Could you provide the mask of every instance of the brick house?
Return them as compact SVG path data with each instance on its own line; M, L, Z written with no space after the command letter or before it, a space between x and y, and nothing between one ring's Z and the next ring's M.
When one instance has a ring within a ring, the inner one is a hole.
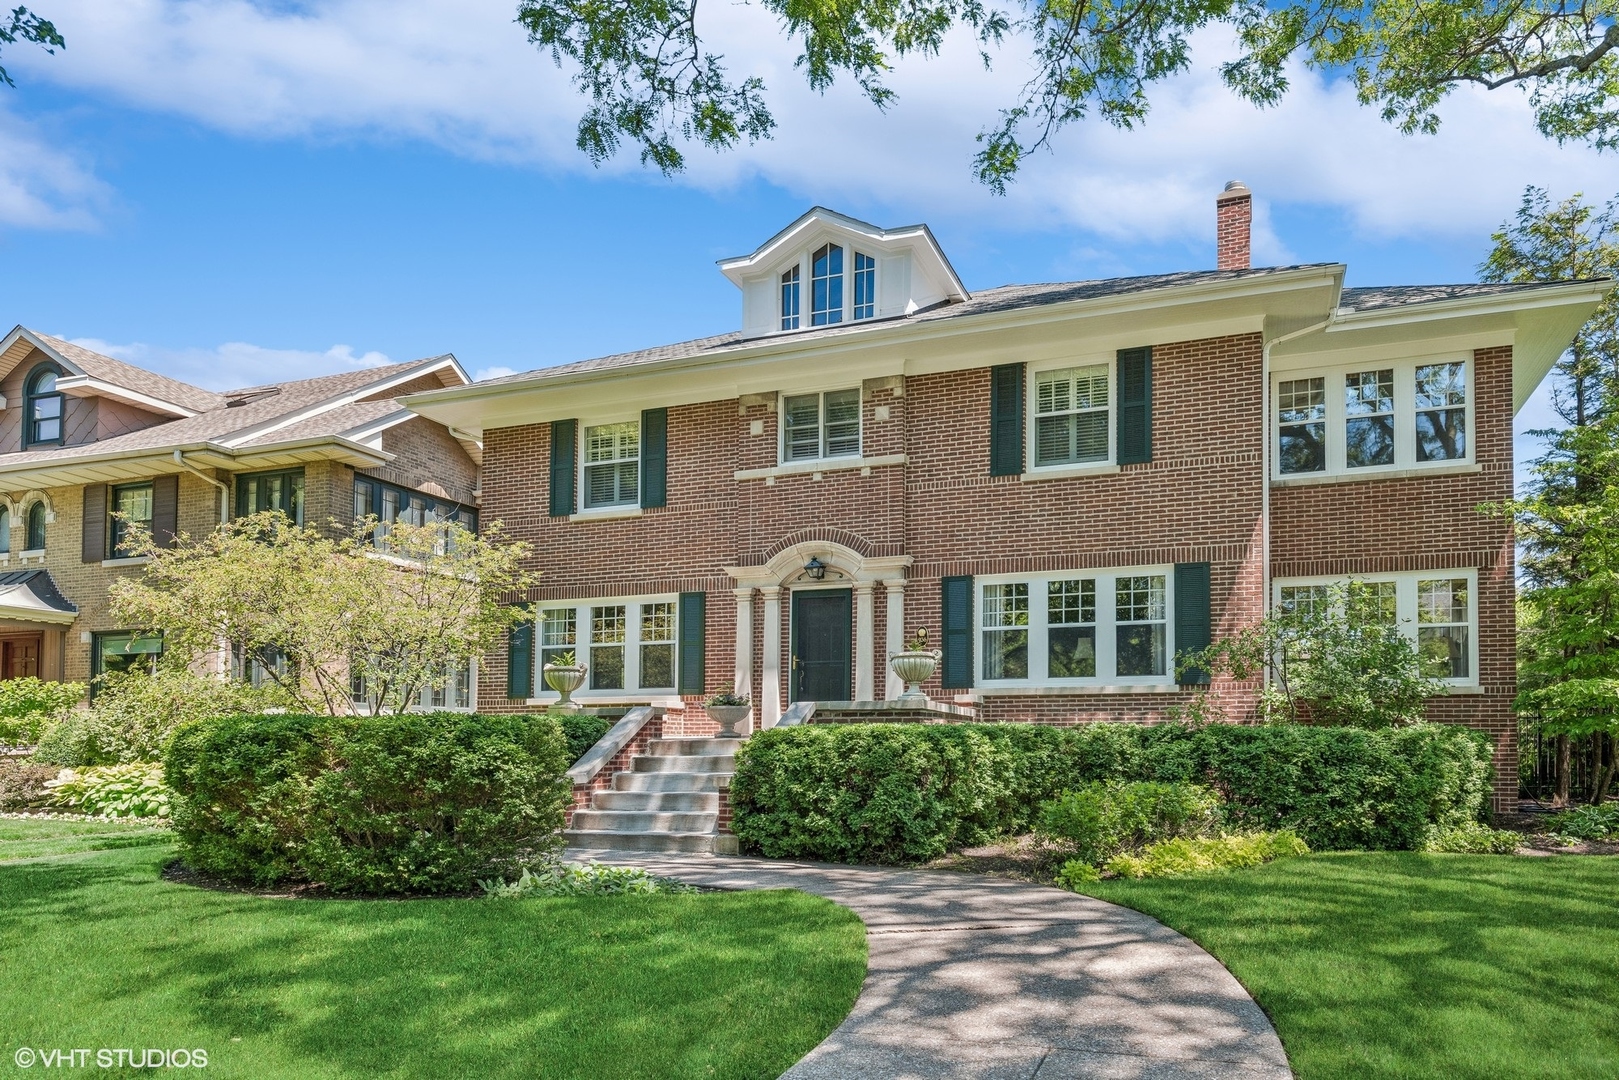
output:
M459 518L477 527L478 444L400 406L397 396L469 382L452 355L220 393L204 390L19 326L0 340L0 678L30 676L83 682L105 671L151 662L162 641L120 625L108 613L108 587L118 576L136 573L146 559L126 557L121 548L125 519L143 521L161 542L179 533L202 534L229 517L275 508L312 525L374 512L381 518L429 514ZM470 675L447 690L451 704L471 708Z
M919 626L944 650L940 669L925 689L934 700L989 721L1158 721L1196 689L1176 684L1174 656L1260 618L1268 604L1315 603L1331 581L1362 580L1448 683L1429 714L1488 730L1498 742L1498 804L1515 800L1513 543L1508 527L1474 510L1513 491L1512 419L1612 283L1343 288L1343 264L1249 267L1250 193L1234 184L1217 199L1217 270L967 291L926 226L886 230L816 207L749 254L718 264L742 295L740 331L411 396L410 409L484 441L483 513L535 547L534 615L482 669L482 709L538 709L556 698L537 676L544 661L568 650L591 667L581 702L663 707L662 734L700 736L716 730L700 710L702 693L723 686L752 696L755 725L773 726L793 701L872 703L902 692L885 659ZM1213 686L1233 716L1252 709L1254 685Z

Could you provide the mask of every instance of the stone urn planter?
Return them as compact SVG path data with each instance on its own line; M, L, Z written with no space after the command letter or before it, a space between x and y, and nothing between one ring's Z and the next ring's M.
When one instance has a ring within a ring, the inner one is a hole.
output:
M551 707L553 711L571 713L580 711L581 706L571 699L571 694L584 683L588 668L582 664L559 665L555 664L546 664L543 669L543 676L546 684L560 695L560 701Z
M714 737L722 739L735 739L743 737L735 728L746 720L752 706L744 704L742 705L712 705L704 706L707 714L722 726Z
M898 702L906 705L923 706L932 704L919 686L932 676L936 669L941 655L938 650L909 649L905 651L890 654L889 660L892 672L905 684L905 689Z

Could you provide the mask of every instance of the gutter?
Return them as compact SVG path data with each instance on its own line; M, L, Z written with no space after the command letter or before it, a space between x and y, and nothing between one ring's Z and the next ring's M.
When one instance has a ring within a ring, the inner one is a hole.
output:
M177 465L218 489L220 493L220 524L226 524L230 521L229 506L229 486L200 469L185 460L183 450L176 448L173 452L173 459Z

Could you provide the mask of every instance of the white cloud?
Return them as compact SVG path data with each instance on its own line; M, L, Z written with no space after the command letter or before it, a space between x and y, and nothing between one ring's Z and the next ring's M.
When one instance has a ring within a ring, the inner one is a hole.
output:
M340 344L323 351L269 348L242 342L229 342L213 348L171 348L140 343L118 344L83 337L69 339L85 348L211 390L226 390L335 373L347 369L375 367L394 362L382 352L370 351L357 355L351 346Z
M7 103L0 99L0 224L25 228L82 230L94 228L100 211L111 201L111 191L81 162L34 127L15 117L6 108Z
M1225 180L1240 176L1257 192L1256 255L1265 262L1290 257L1268 222L1273 204L1337 209L1369 237L1481 237L1511 212L1525 183L1553 179L1561 192L1578 188L1605 195L1614 184L1614 163L1580 147L1558 148L1534 132L1524 98L1515 91L1460 90L1443 105L1444 129L1435 137L1404 137L1355 101L1349 86L1297 70L1290 95L1279 108L1259 112L1226 92L1214 70L1230 47L1228 32L1216 27L1195 37L1194 70L1153 90L1153 111L1144 127L1126 133L1092 121L1063 132L1055 154L1037 156L1007 199L997 201L971 179L968 166L976 135L1017 92L1026 75L1026 56L1014 40L986 74L969 42L951 41L940 59L899 63L889 82L902 96L888 113L879 113L845 81L823 97L808 90L772 15L737 3L709 9L704 30L737 71L764 76L779 125L775 140L725 155L693 150L685 183L720 191L757 176L804 197L901 217L970 220L990 215L1003 227L1083 229L1109 242L1209 243L1213 197ZM250 137L401 137L426 140L463 155L578 171L590 169L572 143L581 100L550 60L527 44L509 0L334 0L297 6L263 5L241 0L54 0L51 13L70 45L55 57L15 54L30 77L53 80ZM608 171L637 173L632 154Z
M475 371L472 377L474 381L482 381L510 376L517 373L516 369L504 366L493 366L495 367L482 368Z

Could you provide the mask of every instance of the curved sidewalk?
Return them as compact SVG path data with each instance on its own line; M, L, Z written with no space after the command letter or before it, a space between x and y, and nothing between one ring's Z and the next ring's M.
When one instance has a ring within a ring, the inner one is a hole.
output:
M653 873L704 886L733 889L794 888L823 896L854 910L868 927L868 970L859 998L844 1022L784 1076L793 1080L1000 1078L1143 1080L1290 1080L1283 1048L1266 1016L1232 975L1195 943L1141 913L1052 888L947 871L908 871L728 857L571 850L569 856L643 867Z

